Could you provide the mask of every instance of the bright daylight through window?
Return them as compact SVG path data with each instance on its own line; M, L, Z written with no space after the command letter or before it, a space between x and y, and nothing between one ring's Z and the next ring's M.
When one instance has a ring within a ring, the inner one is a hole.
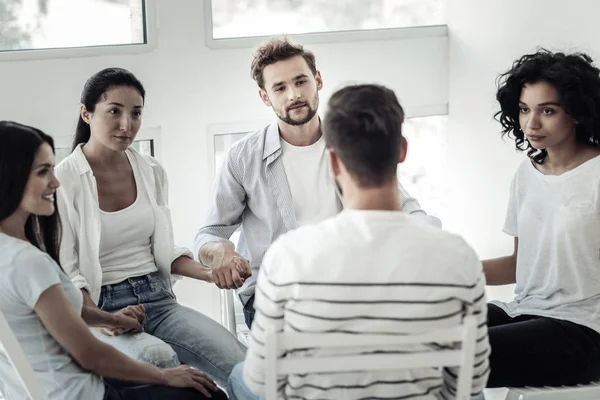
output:
M144 0L0 0L0 51L28 50L142 44L146 43L145 11Z
M296 34L367 30L442 25L446 23L446 0L274 0L205 0L212 2L213 39L220 39L287 34Z

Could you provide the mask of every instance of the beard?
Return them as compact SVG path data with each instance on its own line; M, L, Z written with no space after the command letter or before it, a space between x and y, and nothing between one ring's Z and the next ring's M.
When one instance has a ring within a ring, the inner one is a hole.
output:
M280 111L274 110L278 118L282 121L292 126L300 126L305 124L309 122L317 113L318 101L318 97L315 96L315 98L312 104L308 102L299 102L292 105L292 107L300 105L306 106L308 110L306 116L300 119L294 119L290 114L290 108L284 111Z

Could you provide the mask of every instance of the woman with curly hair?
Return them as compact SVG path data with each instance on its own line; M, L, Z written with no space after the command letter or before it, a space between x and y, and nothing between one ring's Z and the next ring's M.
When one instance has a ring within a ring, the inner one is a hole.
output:
M491 346L489 387L516 386L553 386L582 384L600 379L600 107L600 71L587 54L554 53L543 49L517 59L509 71L499 77L497 97L501 110L495 115L502 126L503 134L514 138L517 151L526 151L529 157L518 169L512 182L504 232L514 237L514 251L512 255L483 261L487 283L491 285L516 284L514 300L509 303L491 302L488 307L489 338Z

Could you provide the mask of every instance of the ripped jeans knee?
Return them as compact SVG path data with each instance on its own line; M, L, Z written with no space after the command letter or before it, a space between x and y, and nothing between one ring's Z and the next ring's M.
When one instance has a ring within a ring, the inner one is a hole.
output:
M178 366L180 363L177 355L170 345L163 343L150 344L142 348L138 356L138 361L145 362L161 368L172 368Z
M103 334L96 329L91 329L94 336L103 342L112 346L131 358L138 361L148 363L163 368L177 367L180 363L179 358L171 346L160 339L156 337L144 332L132 334L126 334L119 336L108 336Z

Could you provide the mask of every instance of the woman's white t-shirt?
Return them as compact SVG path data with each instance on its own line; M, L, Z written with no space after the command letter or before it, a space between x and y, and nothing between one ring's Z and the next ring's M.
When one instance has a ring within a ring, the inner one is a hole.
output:
M50 399L80 399L99 400L103 398L105 389L102 379L80 368L66 350L50 334L34 311L34 307L42 293L52 286L60 284L80 315L84 299L79 288L75 287L50 256L29 243L0 233L0 309L18 340L34 371L35 371ZM2 348L0 352L0 371L7 400L27 400L27 395Z
M516 275L515 299L509 303L494 302L512 316L527 314L566 320L585 326L600 332L600 155L561 175L545 175L535 168L530 160L526 160L517 171L512 183L504 232L519 239Z

